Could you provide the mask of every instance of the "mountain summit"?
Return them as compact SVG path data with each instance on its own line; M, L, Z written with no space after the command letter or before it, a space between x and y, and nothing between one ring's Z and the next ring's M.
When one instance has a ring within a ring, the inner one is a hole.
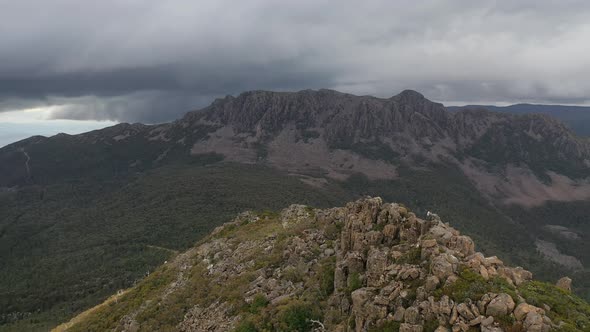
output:
M383 203L380 198L365 198L342 207L322 210L294 204L279 214L242 213L235 220L216 229L200 244L165 264L132 289L123 292L56 329L60 331L313 331L486 331L583 331L590 328L590 305L570 294L568 279L561 280L560 288L533 280L531 272L507 266L498 257L486 257L475 250L473 241L441 221L437 215L430 213L428 221L421 219L400 204Z

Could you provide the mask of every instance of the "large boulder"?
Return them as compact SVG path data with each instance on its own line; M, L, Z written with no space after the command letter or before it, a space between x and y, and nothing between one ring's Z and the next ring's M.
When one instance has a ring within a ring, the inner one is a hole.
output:
M487 306L486 311L486 315L497 316L505 316L509 314L513 311L515 307L515 303L511 296L505 293L500 293L491 300Z
M514 285L518 286L527 281L532 280L532 272L525 270L521 267L511 268L502 266L497 269L498 274L506 279L510 283Z
M469 237L465 236L453 236L447 241L446 246L449 248L458 252L464 257L474 254L475 250L475 246L473 241Z
M515 318L520 321L524 320L530 312L544 313L544 311L540 308L534 306L523 302L524 303L521 303L515 308L514 313Z
M386 268L388 264L388 250L380 250L376 248L371 248L367 256L366 270L367 286L372 287L377 287L381 286L385 283L385 279L383 277Z
M431 262L431 268L432 274L441 280L443 280L452 275L454 275L457 269L458 259L450 254L443 254L433 258Z
M537 312L531 311L527 315L524 321L523 326L527 332L549 332L551 329L551 322L549 318Z
M557 281L556 286L557 287L567 292L571 292L571 287L572 279L568 277L562 277Z
M351 293L352 305L352 313L355 317L355 331L364 331L366 327L378 320L386 317L387 313L386 307L374 305L373 300L377 294L377 289L370 287L366 287L355 290Z
M413 306L408 308L407 308L404 313L404 322L412 324L418 324L420 321L420 316L418 308Z
M376 198L368 198L349 203L347 204L346 208L348 212L346 215L343 228L341 234L341 247L344 252L351 251L362 251L367 245L366 233L370 232L376 224L378 215L382 204L382 199L378 197Z
M476 318L476 316L469 307L466 303L461 303L457 305L457 311L459 315L465 319L465 320L470 321Z

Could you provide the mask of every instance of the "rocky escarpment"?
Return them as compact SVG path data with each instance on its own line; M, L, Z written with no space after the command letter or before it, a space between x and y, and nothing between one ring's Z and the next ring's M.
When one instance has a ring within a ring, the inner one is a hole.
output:
M590 329L590 306L570 293L570 279L561 279L557 287L532 280L532 274L522 268L506 266L498 257L487 257L476 251L473 240L444 223L432 212L423 220L399 204L382 202L381 198L366 198L339 208L321 210L295 204L279 213L243 213L232 222L220 227L193 249L177 257L105 308L98 309L64 326L73 331L107 330L132 331L172 330L185 331L357 331L548 331L553 330L582 331Z
M144 170L164 163L190 159L195 156L214 153L228 160L243 163L263 163L297 174L318 176L342 180L356 173L363 173L372 179L391 179L396 177L398 165L424 167L433 164L452 164L461 168L483 193L500 201L525 205L537 205L547 200L571 201L590 198L590 186L584 179L590 176L590 142L574 135L561 123L542 115L519 116L479 110L448 112L442 104L430 101L418 92L407 90L390 98L358 96L325 89L289 92L252 91L216 100L210 106L191 112L175 122L157 125L124 124L75 136L59 135L49 138L36 137L0 149L0 188L35 183L46 183L65 176L82 175L108 168L117 174ZM31 160L29 174L23 167L22 151L28 152Z

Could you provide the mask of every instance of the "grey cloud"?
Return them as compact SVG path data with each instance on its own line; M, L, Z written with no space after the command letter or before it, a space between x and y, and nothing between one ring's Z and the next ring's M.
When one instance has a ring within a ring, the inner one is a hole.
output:
M66 106L53 117L64 118L157 122L173 119L188 110L203 106L215 97L251 89L296 90L310 88L332 88L354 93L390 96L406 88L413 88L438 101L541 102L587 103L590 95L589 23L590 3L578 0L550 1L496 1L490 2L426 0L412 3L405 1L278 1L265 0L243 1L130 1L26 0L16 1L0 0L0 111L59 103Z

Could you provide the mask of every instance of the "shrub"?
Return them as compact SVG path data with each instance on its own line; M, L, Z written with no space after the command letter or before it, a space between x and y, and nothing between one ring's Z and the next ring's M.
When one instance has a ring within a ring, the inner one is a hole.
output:
M425 322L423 326L423 331L426 332L434 332L439 326L440 325L438 321L436 320L429 320Z
M341 223L332 223L326 226L324 232L327 239L333 240L337 240L340 236L343 227L343 223L339 222Z
M398 332L400 328L400 322L392 321L381 324L377 327L370 328L367 332Z
M401 264L420 264L421 260L421 249L419 248L412 248L403 255L396 260L396 263Z
M362 281L360 278L360 277L359 273L353 273L349 276L348 281L348 285L347 293L349 294L358 289L362 287Z
M299 270L297 267L289 266L283 270L283 275L285 279L294 283L301 282L303 279L303 274Z
M334 290L334 284L335 262L335 258L331 258L324 264L320 267L319 276L320 295L325 298L332 294Z
M494 278L487 281L480 275L468 268L464 267L459 270L458 280L451 284L435 291L435 296L439 297L443 295L447 295L455 301L462 302L466 299L478 300L485 294L490 292L499 293L507 293L514 299L516 296L515 289L504 280L501 278Z
M258 330L256 326L253 322L249 321L242 321L242 322L238 324L238 326L232 331L235 332L258 332Z
M307 304L300 303L296 303L289 306L283 311L280 317L280 326L279 330L286 331L291 331L304 332L311 331L312 326L311 319L318 319L317 315L315 315L313 310L311 306Z
M254 314L257 314L262 308L266 307L269 303L268 299L262 294L257 294L253 299L252 303L248 306L248 311Z
M526 300L530 304L541 307L546 304L552 308L547 313L555 323L562 321L567 324L560 330L574 330L576 329L585 331L590 330L590 305L579 298L558 288L555 286L547 283L536 281L531 281L520 286L519 290L521 294Z

